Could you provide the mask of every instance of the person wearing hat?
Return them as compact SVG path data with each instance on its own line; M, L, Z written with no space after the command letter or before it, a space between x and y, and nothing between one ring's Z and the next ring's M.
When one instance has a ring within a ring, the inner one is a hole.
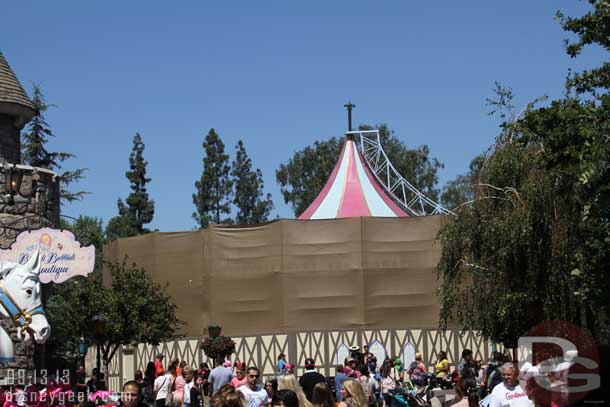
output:
M299 383L303 390L307 399L312 402L314 386L318 383L326 383L326 378L321 374L315 370L315 361L311 358L306 358L305 361L305 366L306 370L304 374L299 378Z
M286 374L287 366L286 358L284 353L280 353L278 356L277 369L277 375L280 376Z
M356 370L361 371L364 366L364 359L363 355L360 351L360 347L357 345L353 345L349 347L350 353L350 358L352 358L356 360Z

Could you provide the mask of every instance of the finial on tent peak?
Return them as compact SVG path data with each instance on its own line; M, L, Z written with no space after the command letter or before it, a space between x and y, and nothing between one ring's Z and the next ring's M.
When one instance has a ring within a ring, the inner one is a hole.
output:
M348 114L348 132L351 132L352 130L352 110L357 106L349 102L343 106L346 107ZM349 133L348 135L348 139L350 137Z

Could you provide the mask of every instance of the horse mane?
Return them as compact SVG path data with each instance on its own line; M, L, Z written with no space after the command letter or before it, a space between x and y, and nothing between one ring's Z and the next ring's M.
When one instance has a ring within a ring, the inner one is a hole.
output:
M9 274L17 269L20 265L20 264L7 261L0 261L0 280L6 279ZM32 273L27 273L24 277L20 284L22 284L29 280L36 282L38 281L36 276L31 274ZM40 295L40 285L35 283L34 289L36 296Z
M0 279L2 279L12 271L16 268L17 264L15 263L10 262L6 261L0 261Z

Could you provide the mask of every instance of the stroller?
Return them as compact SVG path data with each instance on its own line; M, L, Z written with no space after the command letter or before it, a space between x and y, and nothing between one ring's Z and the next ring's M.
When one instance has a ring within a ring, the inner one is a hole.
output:
M392 407L418 407L429 406L426 400L425 393L418 392L410 381L406 381L403 385L403 387L397 387L394 389L389 391L392 401Z

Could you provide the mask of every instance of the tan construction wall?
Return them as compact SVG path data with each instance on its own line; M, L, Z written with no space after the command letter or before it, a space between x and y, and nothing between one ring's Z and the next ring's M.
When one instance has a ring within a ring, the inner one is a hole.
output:
M105 247L105 256L120 261L127 255L129 260L144 268L156 282L169 283L168 289L177 305L178 317L187 323L183 333L186 337L199 337L206 333L207 324L213 321L221 324L225 335L255 335L263 332L272 334L313 330L416 327L437 329L439 303L433 294L438 285L435 270L440 254L440 248L434 240L445 219L442 215L416 218L358 218L323 220L281 220L250 227L212 226L202 231L150 234L131 238L117 239Z

